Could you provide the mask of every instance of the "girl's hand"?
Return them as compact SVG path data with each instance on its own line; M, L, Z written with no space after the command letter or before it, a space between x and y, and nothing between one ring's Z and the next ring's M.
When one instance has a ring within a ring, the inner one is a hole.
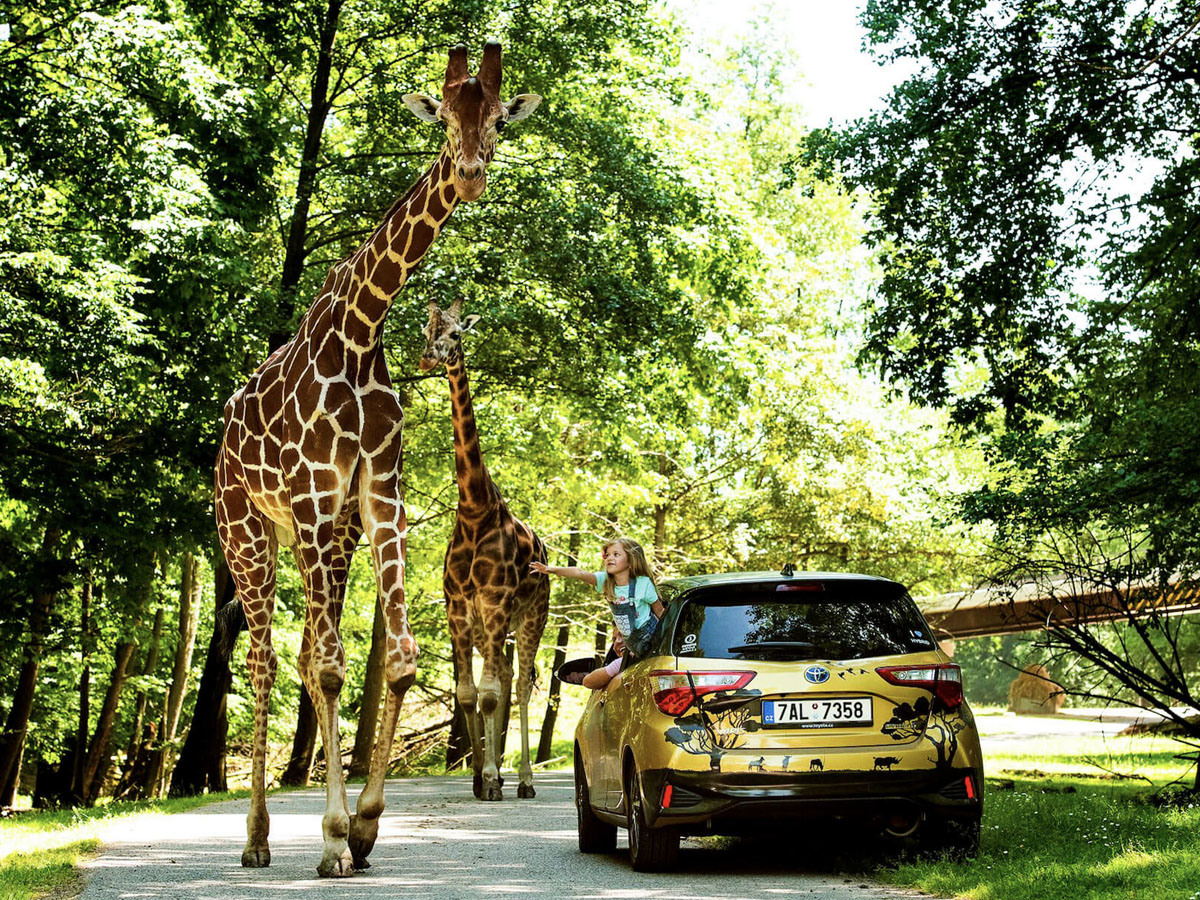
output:
M529 567L531 572L549 575L549 568L546 563L538 560L532 560Z

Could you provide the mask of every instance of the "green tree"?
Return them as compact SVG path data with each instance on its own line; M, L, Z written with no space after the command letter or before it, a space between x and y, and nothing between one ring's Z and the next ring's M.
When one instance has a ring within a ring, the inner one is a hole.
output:
M994 526L1004 581L1066 582L1083 594L1135 584L1166 598L1176 578L1194 578L1200 558L1196 527L1200 482L1196 452L1200 313L1190 272L1200 234L1200 197L1194 189L1200 101L1193 84L1200 62L1200 5L1183 0L1139 7L1117 2L922 2L875 0L862 15L869 39L883 60L912 60L918 72L895 89L885 108L839 133L818 133L805 143L800 157L839 165L849 185L869 190L877 205L870 238L880 250L884 276L868 313L867 356L923 403L950 408L953 419L985 438L991 474L985 487L964 496L964 517ZM1138 619L1132 599L1123 611L1131 640L1113 658L1085 629L1062 634L1062 641L1156 706L1195 703L1196 673L1172 649L1188 644L1195 621L1157 617Z

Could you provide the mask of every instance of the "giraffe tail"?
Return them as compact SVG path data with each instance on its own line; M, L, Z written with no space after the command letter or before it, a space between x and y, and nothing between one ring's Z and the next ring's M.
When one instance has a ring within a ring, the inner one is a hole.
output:
M231 659L238 637L242 631L247 630L247 624L245 615L241 602L236 597L221 608L217 614L215 626L217 631L218 647L223 658L227 661Z

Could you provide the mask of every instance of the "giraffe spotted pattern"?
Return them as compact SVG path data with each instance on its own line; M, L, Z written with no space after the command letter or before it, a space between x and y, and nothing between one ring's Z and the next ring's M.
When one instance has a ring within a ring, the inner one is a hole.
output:
M388 692L367 778L353 817L349 815L341 766L328 766L320 876L343 876L366 866L384 806L383 781L402 700L415 678L418 649L407 620L404 590L407 520L400 494L403 413L386 368L380 334L394 297L422 260L458 203L480 196L500 122L528 116L540 98L525 95L500 103L500 46L486 46L478 78L468 78L466 48L451 50L441 104L423 95L408 95L406 102L423 120L432 114L447 125L447 143L433 163L355 254L333 266L293 339L273 353L225 405L225 432L215 468L215 507L219 536L251 634L247 665L256 700L251 795L243 866L270 865L265 787L268 700L277 670L271 635L278 547L291 547L308 601L298 671L317 711L326 760L341 760L337 705L347 669L339 629L350 559L361 537L368 539L387 636L385 669Z
M517 697L520 709L521 735L518 798L535 797L530 756L528 709L536 654L549 614L549 577L528 571L531 560L547 561L545 547L531 528L512 514L486 469L481 452L460 336L478 321L478 316L461 317L461 298L444 311L431 302L426 330L426 348L419 366L425 371L444 364L450 385L456 469L459 496L454 527L446 555L443 580L451 638L458 677L456 692L470 728L475 796L485 800L502 800L498 753L505 703L511 697L513 674L503 649L509 633L515 637L517 664ZM474 684L473 650L478 648L484 660L480 683Z

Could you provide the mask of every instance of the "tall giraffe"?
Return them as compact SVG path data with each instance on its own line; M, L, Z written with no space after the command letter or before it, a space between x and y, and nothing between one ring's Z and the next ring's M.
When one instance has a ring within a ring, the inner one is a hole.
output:
M424 94L406 94L404 103L422 120L442 124L448 137L437 158L356 253L334 265L291 341L274 352L226 404L224 435L215 470L217 524L223 551L231 571L252 642L246 662L255 695L252 789L243 867L270 865L265 787L268 700L277 667L271 639L278 546L292 547L308 602L298 668L317 712L328 769L320 876L344 876L366 866L384 806L383 782L401 703L415 676L418 649L407 620L403 587L407 522L400 494L403 413L387 372L381 336L392 299L419 264L457 204L481 196L500 128L527 117L542 99L529 93L501 103L501 49L496 43L486 45L477 78L469 76L466 47L451 49L440 102ZM339 628L350 558L362 534L367 536L387 630L386 678L389 690L372 754L368 780L358 799L356 816L349 815L342 770L338 725L338 699L347 668Z
M520 706L521 740L518 798L534 798L530 757L528 708L536 654L549 612L549 578L528 571L531 560L547 561L544 545L530 527L512 515L483 462L460 337L480 320L478 315L461 316L462 299L458 298L444 312L431 300L421 367L424 372L444 364L448 376L453 420L456 472L459 496L454 527L445 558L444 581L448 620L457 672L456 696L467 718L471 738L475 796L485 800L502 800L498 753L504 709L512 691L512 672L503 648L509 632L515 635L517 660L517 695ZM472 656L477 646L483 658L483 669L478 688L474 680ZM484 721L483 736L476 713L477 704Z

